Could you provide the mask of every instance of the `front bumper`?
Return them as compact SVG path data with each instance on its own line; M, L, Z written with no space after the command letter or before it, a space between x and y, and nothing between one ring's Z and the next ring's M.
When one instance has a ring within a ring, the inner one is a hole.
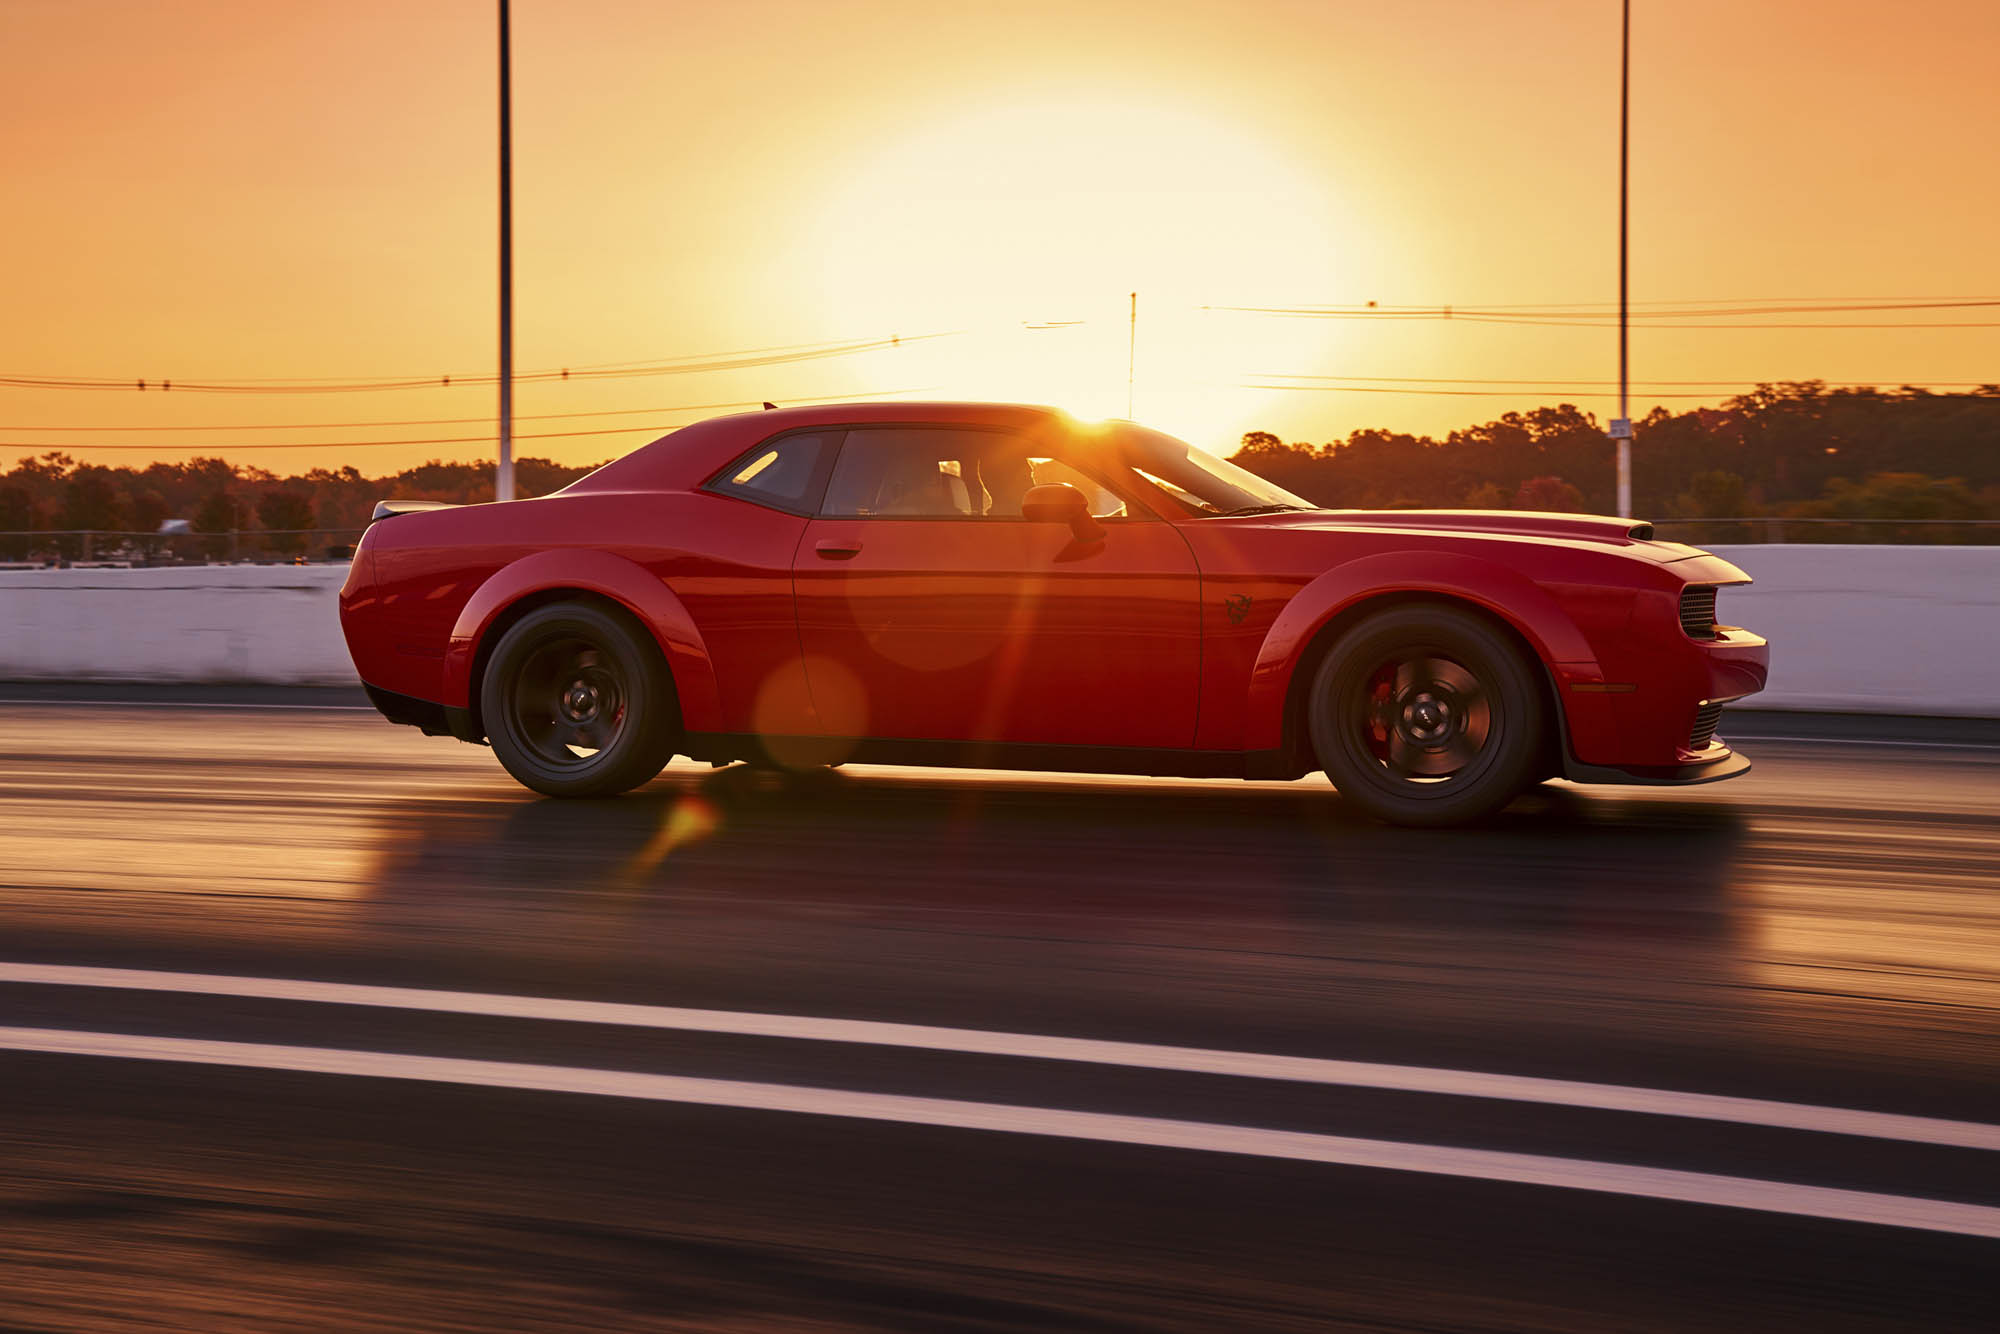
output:
M1556 670L1554 683L1562 701L1563 737L1562 776L1576 782L1663 785L1711 782L1746 772L1750 764L1715 733L1720 707L1761 691L1768 676L1769 648L1764 638L1736 627L1718 627L1714 640L1663 636L1612 662Z
M1562 777L1572 782L1597 784L1680 786L1722 781L1749 771L1752 766L1748 758L1718 742L1712 749L1717 753L1694 763L1656 768L1624 769L1583 764L1566 755Z

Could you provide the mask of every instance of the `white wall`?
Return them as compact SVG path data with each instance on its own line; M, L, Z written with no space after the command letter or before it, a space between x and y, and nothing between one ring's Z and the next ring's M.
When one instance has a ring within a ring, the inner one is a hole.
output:
M1746 706L1806 710L2000 717L2000 547L1907 547L1820 545L1742 545L1711 548L1754 578L1752 587L1721 592L1717 619L1755 631L1771 641L1772 667L1767 690L1745 702Z
M1751 588L1724 591L1718 614L1772 640L1771 685L1753 707L2000 717L2000 547L1923 547L1758 545L1715 548L1757 580ZM0 679L202 682L350 685L357 681L338 628L336 595L347 567L219 566L172 569L0 571Z
M337 593L348 572L343 564L307 566L225 566L119 570L83 569L0 571L0 679L41 680L269 683L350 686L358 683L337 622Z

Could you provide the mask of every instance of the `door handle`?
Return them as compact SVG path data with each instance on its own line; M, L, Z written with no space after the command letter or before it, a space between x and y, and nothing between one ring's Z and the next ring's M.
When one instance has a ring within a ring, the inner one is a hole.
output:
M830 538L820 540L815 547L817 553L822 559L837 560L845 560L857 555L861 548L859 540Z

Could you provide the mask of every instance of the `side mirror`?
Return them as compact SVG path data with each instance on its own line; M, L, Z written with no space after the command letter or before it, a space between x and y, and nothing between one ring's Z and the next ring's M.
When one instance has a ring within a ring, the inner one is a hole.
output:
M1021 511L1024 518L1032 522L1062 523L1069 526L1076 541L1089 542L1100 540L1104 535L1104 529L1090 513L1088 500L1080 490L1068 484L1055 483L1034 486L1027 491L1022 502Z

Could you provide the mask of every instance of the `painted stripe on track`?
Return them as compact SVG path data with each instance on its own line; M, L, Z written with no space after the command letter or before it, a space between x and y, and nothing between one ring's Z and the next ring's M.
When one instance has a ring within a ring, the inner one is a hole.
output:
M1080 1111L690 1077L388 1053L60 1030L0 1028L0 1049L589 1095L988 1131L1390 1170L1594 1192L2000 1239L2000 1207L1576 1159Z
M74 966L0 962L0 983L88 987L347 1005L918 1049L1493 1099L1726 1122L1992 1151L2000 1149L2000 1125L1749 1098L1459 1070L884 1022L310 981Z
M1730 743L1738 741L1778 744L1834 745L1975 752L1981 753L2000 750L2000 745L1975 742L1961 742L1951 743L1904 740L1758 735L1731 733Z

